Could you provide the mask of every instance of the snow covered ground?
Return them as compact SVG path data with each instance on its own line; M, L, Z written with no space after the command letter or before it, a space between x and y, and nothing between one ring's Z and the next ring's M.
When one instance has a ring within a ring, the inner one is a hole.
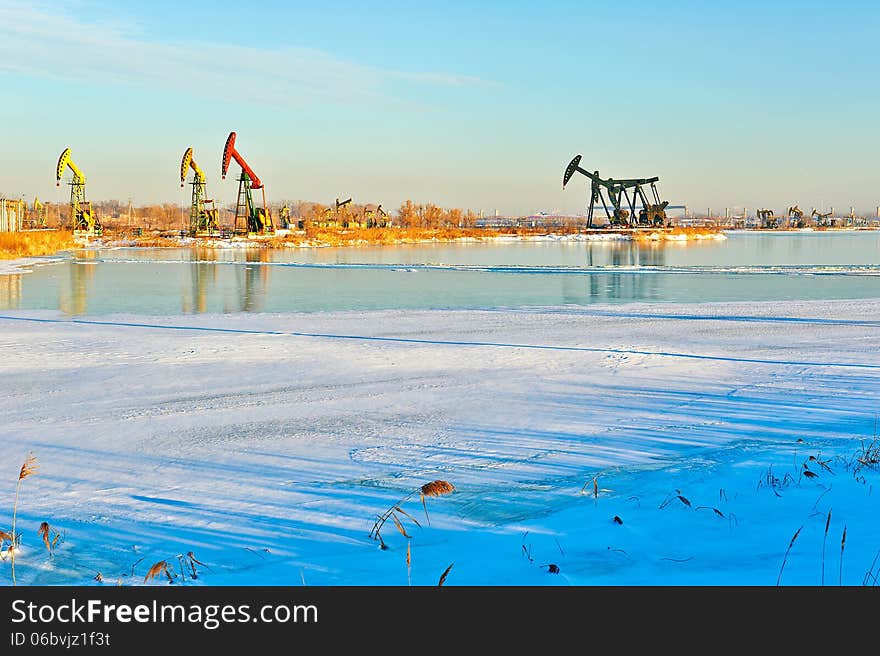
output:
M880 497L872 493L879 476L871 452L880 386L880 300L679 305L648 304L485 311L390 311L355 313L105 317L75 321L53 312L5 312L0 320L0 423L5 446L0 469L0 527L9 527L19 467L32 450L40 469L22 482L17 528L23 535L15 566L19 584L139 584L152 564L165 559L177 574L175 585L434 585L451 563L446 585L776 584L791 585L871 584L880 567ZM390 517L380 531L386 549L368 535L376 517L420 486L439 478L455 485L454 493L421 501L417 494L400 504L401 535ZM62 534L50 559L37 532L43 520ZM197 579L180 575L181 559L190 551L200 562ZM11 582L8 555L0 564L0 584Z

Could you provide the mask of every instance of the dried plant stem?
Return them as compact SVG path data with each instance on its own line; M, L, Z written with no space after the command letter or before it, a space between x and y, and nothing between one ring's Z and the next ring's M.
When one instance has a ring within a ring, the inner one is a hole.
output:
M32 474L36 471L36 458L30 453L21 467L16 487L15 497L13 509L12 526L11 563L11 573L13 586L16 586L15 563L15 556L17 544L16 524L17 518L17 509L19 501L21 484L23 480Z
M369 535L372 538L380 537L379 532L385 522L401 504L416 494L417 490L408 494L402 498L383 513L377 516L377 519L372 528Z
M425 514L427 524L430 526L430 521L426 505L426 501L424 493L420 492L420 496L421 502L422 503Z
M15 562L16 544L17 540L16 533L16 524L17 508L19 500L19 494L22 479L20 477L17 483L13 510L12 525L12 542L9 548L11 556L11 573L13 586L16 586Z
M419 494L425 513L428 525L430 525L425 498L429 496L442 496L452 492L456 489L451 483L441 480L436 480L425 484L406 495L380 515L379 514L369 534L370 538L379 540L384 550L384 543L379 532L387 520L391 518L397 528L405 538L409 538L401 523L394 513L398 511L412 521L421 528L417 520L408 513L402 510L401 505L415 495Z
M842 584L842 565L845 546L846 538L846 533L847 529L845 524L842 535L840 555L839 572L839 586L843 585Z
M824 534L823 536L822 557L821 580L821 585L824 586L825 570L825 553L827 538L828 533L832 514L832 510L830 508L827 516Z
M803 527L802 525L794 534L786 550L784 557L777 580L776 585L779 586L784 568L790 551L793 546Z
M451 563L442 574L438 582L438 587L442 587L444 584L448 575L454 564L455 563Z

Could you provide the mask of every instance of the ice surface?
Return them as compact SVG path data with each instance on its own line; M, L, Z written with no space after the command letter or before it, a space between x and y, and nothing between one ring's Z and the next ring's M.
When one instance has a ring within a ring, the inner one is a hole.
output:
M566 307L489 311L404 311L72 319L53 312L5 312L0 320L0 418L5 447L0 474L0 525L9 526L18 468L30 450L39 458L40 471L23 482L18 522L23 539L16 565L19 584L99 584L141 584L150 564L191 551L208 566L179 584L407 585L406 541L389 520L381 533L387 549L367 536L377 516L422 484L439 478L455 484L455 493L426 500L430 525L417 495L400 506L422 524L399 515L412 543L412 584L434 586L445 567L455 562L445 585L648 584L775 584L792 534L804 526L785 563L782 584L861 584L869 578L880 543L875 469L853 460L875 434L880 367L880 300ZM42 520L64 532L53 559L47 556L36 530ZM0 563L0 583L10 583L9 558ZM844 525L849 533L842 561L839 548Z

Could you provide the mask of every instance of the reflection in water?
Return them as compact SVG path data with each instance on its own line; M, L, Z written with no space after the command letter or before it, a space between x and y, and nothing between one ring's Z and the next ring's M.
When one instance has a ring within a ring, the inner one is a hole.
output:
M76 254L76 258L67 268L69 276L67 290L63 286L59 286L59 309L69 315L80 315L86 313L89 289L94 278L97 264L88 260L95 260L97 256L97 251L81 251Z
M182 312L187 313L207 313L207 301L210 289L215 287L218 269L214 263L217 259L217 250L210 248L193 248L190 252L190 263L191 285L188 293L184 288L182 295Z
M631 241L624 242L606 242L607 250L600 251L591 247L586 251L586 266L617 267L627 268L636 267L661 267L666 265L667 244L663 242L654 242L642 243ZM652 275L636 275L610 272L606 275L595 275L587 276L589 292L586 302L609 300L632 299L637 300L658 298L661 294L660 285L662 279ZM572 301L566 292L565 303L580 302L580 299Z
M261 263L261 264L237 267L237 272L240 294L240 304L237 310L248 312L259 312L263 310L268 289L268 282L270 267L262 265L270 261L270 250L260 248L258 249L246 249L245 254L246 262L251 263Z
M280 251L265 249L122 249L74 252L75 258L21 275L0 276L0 305L17 309L60 309L68 315L123 313L166 315L215 312L316 311L424 308L507 307L658 301L683 302L778 299L863 298L880 296L877 257L880 233L858 237L747 236L712 245L617 242L564 244L448 245L353 249L295 249ZM846 262L841 271L826 272L822 266L837 267ZM819 265L815 272L802 269ZM790 273L778 267L795 267Z
M22 295L22 274L12 274L10 275L0 275L0 309L8 310L9 309L17 309L20 307Z

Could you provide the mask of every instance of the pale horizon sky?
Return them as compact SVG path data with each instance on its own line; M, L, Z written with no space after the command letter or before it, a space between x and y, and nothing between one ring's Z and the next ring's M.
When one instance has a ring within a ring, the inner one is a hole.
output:
M395 209L405 200L508 214L584 211L587 179L578 176L562 191L562 172L574 154L583 154L583 165L608 177L658 176L662 198L696 211L770 207L781 213L790 205L870 212L880 203L877 54L880 5L868 1L814 2L604 2L355 2L137 2L98 0L43 2L0 0L0 80L2 84L0 194L66 203L70 188L55 186L54 166L65 146L85 173L89 200L188 203L189 187L180 189L178 171L182 151L191 146L208 179L208 194L225 204L235 200L237 168L222 182L219 162L227 134L236 130L238 148L264 182L269 201L306 200L331 203L336 196Z

